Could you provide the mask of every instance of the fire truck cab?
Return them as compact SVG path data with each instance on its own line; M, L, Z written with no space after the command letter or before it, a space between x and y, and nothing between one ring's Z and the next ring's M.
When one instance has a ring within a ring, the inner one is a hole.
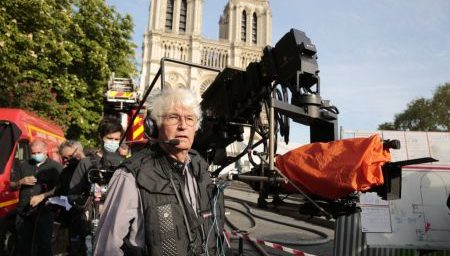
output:
M4 108L0 108L0 143L1 147L0 162L0 255L9 255L13 252L14 240L15 211L18 200L18 191L10 191L10 178L15 166L26 160L30 159L30 153L29 142L37 138L43 139L48 144L48 156L56 161L61 162L58 152L58 146L65 140L63 130L55 124L43 119L35 114L21 109Z
M129 127L126 137L126 142L129 146L133 146L145 143L143 122L146 110L145 106L139 110L139 106L140 96L131 78L117 78L113 72L110 78L105 95L104 110L106 115L112 115L120 118L122 125L125 130ZM135 114L136 116L132 123L132 118ZM140 112L136 114L137 110Z

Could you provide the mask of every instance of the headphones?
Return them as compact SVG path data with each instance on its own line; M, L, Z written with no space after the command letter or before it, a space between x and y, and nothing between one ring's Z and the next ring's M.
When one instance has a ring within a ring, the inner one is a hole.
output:
M156 139L158 136L158 128L156 124L156 121L149 116L151 115L147 115L144 121L144 134L147 139L150 140L151 138Z

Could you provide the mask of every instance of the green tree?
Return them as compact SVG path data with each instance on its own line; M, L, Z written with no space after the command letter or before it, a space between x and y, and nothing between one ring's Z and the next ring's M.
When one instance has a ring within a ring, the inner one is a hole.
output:
M409 103L406 110L402 113L396 114L393 122L387 122L379 125L378 130L399 130L422 131L450 131L450 83L446 83L446 84L438 86L432 98L428 99L422 98L416 99Z
M93 145L97 137L96 129L103 113L103 97L110 74L114 72L119 76L135 75L135 68L133 59L135 46L131 39L133 24L130 15L122 16L102 0L1 0L0 5L0 75L0 106L21 108L33 111L58 123L66 132L66 137L80 140L89 146Z

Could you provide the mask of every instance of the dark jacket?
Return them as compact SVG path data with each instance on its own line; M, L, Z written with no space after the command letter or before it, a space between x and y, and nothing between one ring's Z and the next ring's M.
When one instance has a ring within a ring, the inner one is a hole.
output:
M19 196L19 200L17 208L17 212L21 215L25 216L30 215L34 213L37 207L31 207L30 202L31 197L39 194L47 192L51 190L57 186L59 182L59 173L61 172L62 168L61 164L49 158L47 158L41 165L37 166L33 160L28 160L21 163L14 171L11 178L12 181L17 181L27 176L35 176L37 180L36 184L32 186L25 185L21 186ZM45 204L45 200L39 204L40 205Z
M207 171L208 165L196 151L192 150L188 153L191 159L190 168L197 182L198 188L197 202L199 203L199 213L195 214L194 210L187 201L183 191L184 181L181 171L176 169L157 145L137 153L122 165L134 175L140 192L144 213L146 250L149 255L199 255L204 253L203 244L208 240L209 254L215 255L217 238L222 235L224 219L223 196L218 194L218 200L214 200L217 193ZM183 211L175 193L175 189L179 191L189 224L193 241L189 241L188 231L183 215ZM216 216L201 217L213 211L214 202L216 202ZM214 218L217 218L218 232L216 227L212 227ZM172 187L171 176L176 188Z
M69 200L74 206L83 207L85 206L86 200L89 196L91 185L89 181L89 171L94 170L99 170L101 169L111 171L117 168L124 159L117 153L109 153L105 152L103 157L96 155L89 156L82 159L79 163L75 169L71 178L69 191L68 192L68 196Z

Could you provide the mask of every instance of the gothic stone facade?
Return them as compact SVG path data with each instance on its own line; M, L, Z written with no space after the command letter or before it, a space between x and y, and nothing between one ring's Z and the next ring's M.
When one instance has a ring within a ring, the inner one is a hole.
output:
M143 64L139 91L143 92L152 81L160 67L160 60L164 57L190 62L221 70L227 66L235 68L245 69L250 62L259 61L262 55L262 49L271 42L272 29L271 25L272 19L268 0L228 0L219 21L219 39L215 41L201 37L203 8L203 0L150 0L148 28L144 36ZM170 63L166 63L165 68L164 86L171 87L187 87L193 89L199 97L212 82L218 73L199 68ZM155 86L159 87L161 80L160 78Z

